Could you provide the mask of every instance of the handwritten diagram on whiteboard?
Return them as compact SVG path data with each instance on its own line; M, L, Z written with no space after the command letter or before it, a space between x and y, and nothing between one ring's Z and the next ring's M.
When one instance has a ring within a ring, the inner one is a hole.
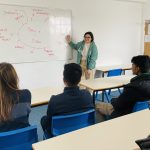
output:
M71 12L67 10L63 10L57 9L52 10L44 8L24 7L20 6L0 5L0 62L5 61L14 63L29 62L39 61L60 60L66 60L71 58L71 51L65 41L65 36L71 32Z

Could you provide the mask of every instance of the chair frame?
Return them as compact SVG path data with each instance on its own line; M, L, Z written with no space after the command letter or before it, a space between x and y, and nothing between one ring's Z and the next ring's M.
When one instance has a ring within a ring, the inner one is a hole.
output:
M150 109L150 100L146 100L144 101L140 101L136 102L133 108L132 112L136 112L146 109Z
M14 136L18 134L22 134L28 131L32 130L36 130L36 133L35 142L38 142L37 127L36 125L32 126L27 127L14 130L0 133L0 138L7 138L7 136L10 137L8 136L12 136L13 139L13 135ZM24 144L23 142L19 144L19 142L18 142L18 146L14 144L14 145L11 143L14 148L12 148L18 150L18 147L20 150L20 146L19 145L22 145L22 150L24 150L24 146L23 146L26 142L27 144L26 140ZM0 149L3 150L3 149L7 150L11 149L10 146L9 146L9 142L8 140L8 145L9 147L5 146L6 144L3 145L3 147L0 145ZM32 142L31 146L32 148L32 144L33 144ZM1 143L2 142L1 140L0 144Z
M123 70L120 68L116 69L113 69L108 71L107 73L107 77L118 76L120 76L121 75ZM109 104L111 100L110 99L111 89L109 89L107 93L107 90L102 91L102 97L104 97L105 96L107 100L107 101ZM115 75L111 75L111 71L112 73L114 71L120 71L120 74ZM118 90L119 94L121 94L122 93L119 87ZM98 92L97 91L95 96L97 97L98 96Z
M79 117L90 114L92 115L93 112L93 117L94 117L91 124L90 125L95 124L95 109L90 109L90 110L82 112L72 114L64 115L54 116L52 117L52 121L51 130L53 135L56 136L58 135L55 133L53 125L55 120L62 119L67 119L71 118L69 119ZM78 129L82 128L85 127L90 126L88 125L82 126L82 124L80 128L80 125ZM77 129L73 129L73 130L66 132L65 133L71 132L72 131L77 130Z

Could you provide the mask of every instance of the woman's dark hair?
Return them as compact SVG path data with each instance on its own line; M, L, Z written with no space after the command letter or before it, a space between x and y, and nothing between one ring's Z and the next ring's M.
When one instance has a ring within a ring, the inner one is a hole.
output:
M140 68L140 72L142 73L146 73L150 72L150 57L147 55L137 55L139 56L134 56L131 61L131 62Z
M93 33L89 31L90 32L86 32L84 35L84 38L87 34L90 35L91 39L91 43L92 42L94 41L94 37Z
M64 70L63 74L64 80L69 86L75 86L80 82L82 74L82 70L80 65L73 63L69 63L71 64L67 64L64 66Z

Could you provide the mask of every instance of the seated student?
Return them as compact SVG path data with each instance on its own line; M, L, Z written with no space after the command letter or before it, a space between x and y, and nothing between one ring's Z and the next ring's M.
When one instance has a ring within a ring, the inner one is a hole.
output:
M49 133L50 136L52 136L51 133L51 122L52 116L59 115L72 114L81 112L86 111L92 108L94 108L92 97L90 93L86 90L80 90L78 86L79 81L80 82L82 74L82 70L79 64L71 63L70 64L66 64L64 67L63 77L64 83L66 87L64 88L64 92L60 94L51 97L51 98L48 105L47 114L46 116L42 117L41 122L42 127L45 132Z
M31 101L31 94L29 90L19 90L18 83L18 77L14 68L11 64L7 63L0 63L0 132L4 132L6 131L13 130L29 126L29 122L28 119L31 108L30 109Z
M149 100L150 98L150 57L145 55L140 55L132 58L131 63L132 61L132 71L134 75L138 75L137 76L131 79L130 83L125 86L124 87L123 93L117 98L113 98L111 101L111 104L107 103L103 103L101 102L96 105L96 107L98 111L101 114L110 116L110 118L113 118L131 113L136 102L139 101Z

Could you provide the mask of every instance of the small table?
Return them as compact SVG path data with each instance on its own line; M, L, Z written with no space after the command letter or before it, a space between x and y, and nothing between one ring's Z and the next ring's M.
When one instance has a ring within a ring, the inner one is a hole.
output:
M95 94L97 91L101 91L103 92L105 90L117 88L122 87L130 82L130 79L134 77L134 75L123 75L119 76L115 76L111 77L99 78L88 80L82 80L79 84L79 85L87 88L93 91L93 100L95 104Z

